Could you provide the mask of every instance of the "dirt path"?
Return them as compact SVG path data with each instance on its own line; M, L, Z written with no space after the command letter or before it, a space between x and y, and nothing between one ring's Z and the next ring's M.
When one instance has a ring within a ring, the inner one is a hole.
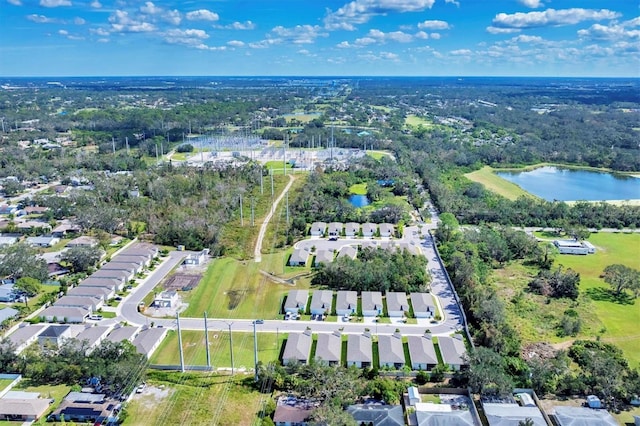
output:
M279 203L285 195L288 192L294 181L293 175L289 174L289 182L285 187L282 192L276 199L273 203L272 207L270 211L265 218L260 228L254 251L254 258L257 263L261 262L261 253L263 240L270 220L276 210Z

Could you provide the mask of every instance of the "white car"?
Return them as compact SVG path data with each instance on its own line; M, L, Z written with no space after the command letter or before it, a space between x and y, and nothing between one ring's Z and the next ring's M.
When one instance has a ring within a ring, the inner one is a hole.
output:
M93 314L89 316L88 319L91 320L99 321L103 319L103 316L101 315Z

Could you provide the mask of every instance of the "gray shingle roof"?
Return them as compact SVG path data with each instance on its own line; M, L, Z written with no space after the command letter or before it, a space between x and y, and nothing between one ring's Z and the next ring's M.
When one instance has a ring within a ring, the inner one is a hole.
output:
M378 348L380 365L390 363L394 364L399 363L405 364L404 352L402 340L400 336L392 335L378 335Z
M614 426L618 424L608 411L600 409L594 409L583 407L559 406L554 406L555 416L560 426Z
M163 339L168 329L162 328L149 328L141 331L138 335L132 342L136 348L139 353L149 356L152 351L157 344Z
M393 406L387 405L382 405L366 404L364 405L354 405L347 407L347 412L360 424L367 424L371 423L376 426L404 426L404 419L402 406L398 405Z
M536 407L523 407L515 403L483 403L482 406L490 426L508 426L517 425L520 421L524 421L528 418L532 420L535 426L547 426L546 422L543 417L541 411Z
M309 359L310 351L312 343L312 337L310 332L305 332L301 333L290 333L288 337L284 352L282 357L283 361L294 360L302 362L307 362Z
M372 292L366 291L361 293L362 310L365 311L378 310L382 311L383 307L382 300L382 296L381 292Z
M338 310L345 309L351 309L355 310L357 307L357 303L358 299L356 291L337 291L336 308Z
M388 311L403 311L408 313L409 309L408 302L405 292L387 292L386 295L387 307Z
M322 333L318 334L315 357L326 362L341 362L342 344L342 338L340 332L334 333Z
M117 343L126 340L131 341L138 331L138 327L128 326L122 326L124 327L115 328L105 339L115 343Z
M306 309L307 302L308 298L308 290L291 290L288 294L285 303L285 310L289 309L293 309L297 310L302 309L302 310Z
M352 362L372 362L372 341L369 335L352 334L348 335L347 348L347 361Z
M333 250L317 250L316 254L315 263L316 265L320 263L325 263L325 264L333 262L334 258L334 254Z
M451 337L441 336L438 339L439 346L443 361L445 364L458 365L463 365L467 363L461 358L466 353L466 349L463 341Z
M435 304L431 293L411 293L410 296L413 309L414 313L417 312L435 312Z
M320 310L331 311L332 304L333 300L333 291L327 290L316 290L312 292L311 306L310 304L311 310Z
M425 336L407 336L409 353L412 363L429 364L437 364L438 362L435 350L431 337Z
M347 256L354 260L357 255L357 248L350 246L346 245L346 246L341 247L339 251L337 256L338 258Z

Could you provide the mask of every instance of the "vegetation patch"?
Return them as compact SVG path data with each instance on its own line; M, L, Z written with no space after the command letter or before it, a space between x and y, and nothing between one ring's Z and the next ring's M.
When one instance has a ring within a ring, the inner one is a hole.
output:
M367 184L365 183L357 183L359 184L354 184L349 187L349 191L351 194L362 195L366 195L367 193Z
M508 199L515 200L522 196L536 198L535 196L524 190L519 186L502 178L495 173L496 170L489 166L485 166L479 170L465 174L464 176L470 180L482 184L487 189L498 194L503 196Z

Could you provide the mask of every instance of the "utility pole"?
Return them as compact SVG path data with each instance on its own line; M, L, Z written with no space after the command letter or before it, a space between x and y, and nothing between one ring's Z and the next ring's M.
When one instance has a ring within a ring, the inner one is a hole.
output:
M232 330L231 328L233 323L231 322L232 323L227 323L229 331L230 352L231 362L231 370L233 376L234 374L234 360L233 347L232 334Z
M260 175L260 188L261 194L262 196L264 192L263 189L263 177L262 170L261 168Z
M270 169L271 187L271 196L273 199L274 195L274 182L273 173L273 169Z
M253 323L253 327L254 347L254 372L255 380L257 383L258 379L258 358L257 339L256 326L256 322L254 319Z
M181 372L185 373L184 359L182 343L182 337L181 333L180 324L179 313L176 313L177 325L178 336L179 344L179 348L180 362Z
M289 212L289 194L287 190L286 197L286 220L288 226L289 224L290 217Z
M251 201L251 226L253 227L255 224L254 205L254 199L252 196Z
M285 139L283 142L283 174L286 175L286 150L288 139L288 135L285 135Z
M243 215L243 210L242 195L239 196L240 210L240 216L241 226L244 226Z
M158 146L156 143L155 147L156 157L157 163L159 163L159 157Z
M112 138L112 152L114 156L115 154L115 141L113 137Z
M204 315L204 325L205 337L206 357L207 367L211 368L210 355L209 340L208 333L207 314L205 310Z
M128 137L125 137L126 146L126 150L128 156L129 154L129 146Z

